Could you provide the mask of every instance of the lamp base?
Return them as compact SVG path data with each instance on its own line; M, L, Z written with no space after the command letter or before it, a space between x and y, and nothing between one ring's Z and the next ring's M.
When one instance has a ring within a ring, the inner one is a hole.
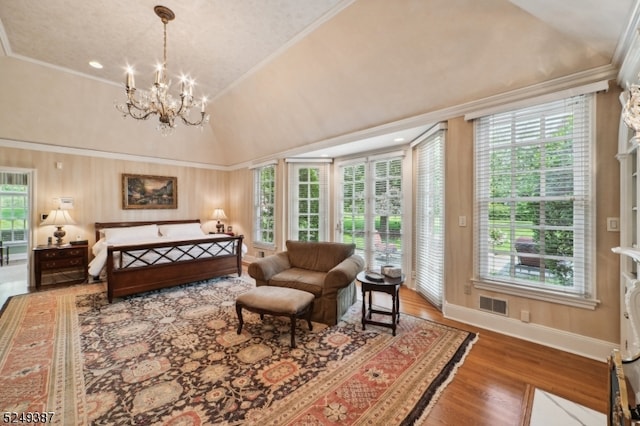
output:
M56 236L56 245L62 245L63 243L63 239L66 234L66 231L63 230L62 226L57 226L56 225L57 229L53 234L55 238Z
M223 233L224 231L224 224L219 221L218 221L216 225L217 234L218 233Z

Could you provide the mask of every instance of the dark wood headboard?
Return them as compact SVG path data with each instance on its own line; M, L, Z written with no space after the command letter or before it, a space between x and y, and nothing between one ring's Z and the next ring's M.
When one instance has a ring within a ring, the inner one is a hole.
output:
M94 228L95 226L95 231L96 243L100 238L100 230L108 228L115 228L137 226L149 225L154 224L160 225L173 224L200 223L200 219L190 219L188 220L180 220L158 221L141 221L119 222L96 222Z

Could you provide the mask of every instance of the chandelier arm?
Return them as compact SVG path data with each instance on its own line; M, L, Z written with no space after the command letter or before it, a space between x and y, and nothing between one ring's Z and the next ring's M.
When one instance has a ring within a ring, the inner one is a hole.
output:
M127 103L127 109L128 115L135 119L140 120L146 120L151 116L157 113L155 112L157 111L149 110L149 111L145 113L145 110L135 107L136 106L130 103ZM139 115L138 111L143 114Z
M201 126L204 124L208 122L209 118L208 114L201 112L201 115L200 120L193 122L189 121L185 116L181 115L180 116L180 117L185 124L192 126Z
M146 120L157 112L153 111L149 111L145 113L144 110L137 109L129 103L125 105L117 105L119 111L123 113L125 117L130 116L128 117L134 118L137 120Z
M183 94L185 93L181 93L180 97L181 99L180 106L176 112L176 115L182 117L183 115L188 113L190 108L193 106L193 98L188 95Z
M154 103L145 106L139 101L134 97L130 95L126 104L128 113L132 117L136 119L145 120L149 118L150 116L158 113L157 109Z
M136 110L143 111L147 111L149 110L149 106L144 105L138 100L134 97L129 95L127 105L136 109Z

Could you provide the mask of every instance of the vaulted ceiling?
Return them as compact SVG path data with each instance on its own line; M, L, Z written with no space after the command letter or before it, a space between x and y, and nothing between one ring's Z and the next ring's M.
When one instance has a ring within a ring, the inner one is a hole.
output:
M583 74L582 82L614 76L625 53L622 42L638 3L634 0L372 0L162 0L177 16L168 26L168 69L176 76L187 71L198 81L197 89L213 99L207 111L212 115L210 144L215 146L216 157L204 161L228 166L284 153L295 155L327 149L370 136L366 129L379 129L371 135L410 129L422 130L431 121L441 119L457 107L552 80ZM153 67L162 57L162 24L153 11L157 0L111 0L103 3L80 0L4 0L0 2L0 40L5 57L36 64L115 88L123 85L125 64L135 65L138 86L150 85ZM104 67L96 70L88 62L98 60ZM180 132L194 131L180 127Z

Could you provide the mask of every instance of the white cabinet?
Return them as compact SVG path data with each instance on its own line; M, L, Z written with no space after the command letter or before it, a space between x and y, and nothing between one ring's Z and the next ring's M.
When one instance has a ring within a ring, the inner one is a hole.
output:
M620 163L620 175L621 179L620 188L621 193L620 228L620 246L624 248L632 248L640 250L639 225L640 216L638 210L640 196L639 192L640 188L638 171L640 170L638 150L638 141L633 138L633 133L621 120L619 132L619 145L617 158ZM620 337L620 351L623 359L629 359L640 353L640 337L634 330L640 331L640 288L640 283L638 275L638 262L629 256L622 255L620 261L620 310L621 314Z

